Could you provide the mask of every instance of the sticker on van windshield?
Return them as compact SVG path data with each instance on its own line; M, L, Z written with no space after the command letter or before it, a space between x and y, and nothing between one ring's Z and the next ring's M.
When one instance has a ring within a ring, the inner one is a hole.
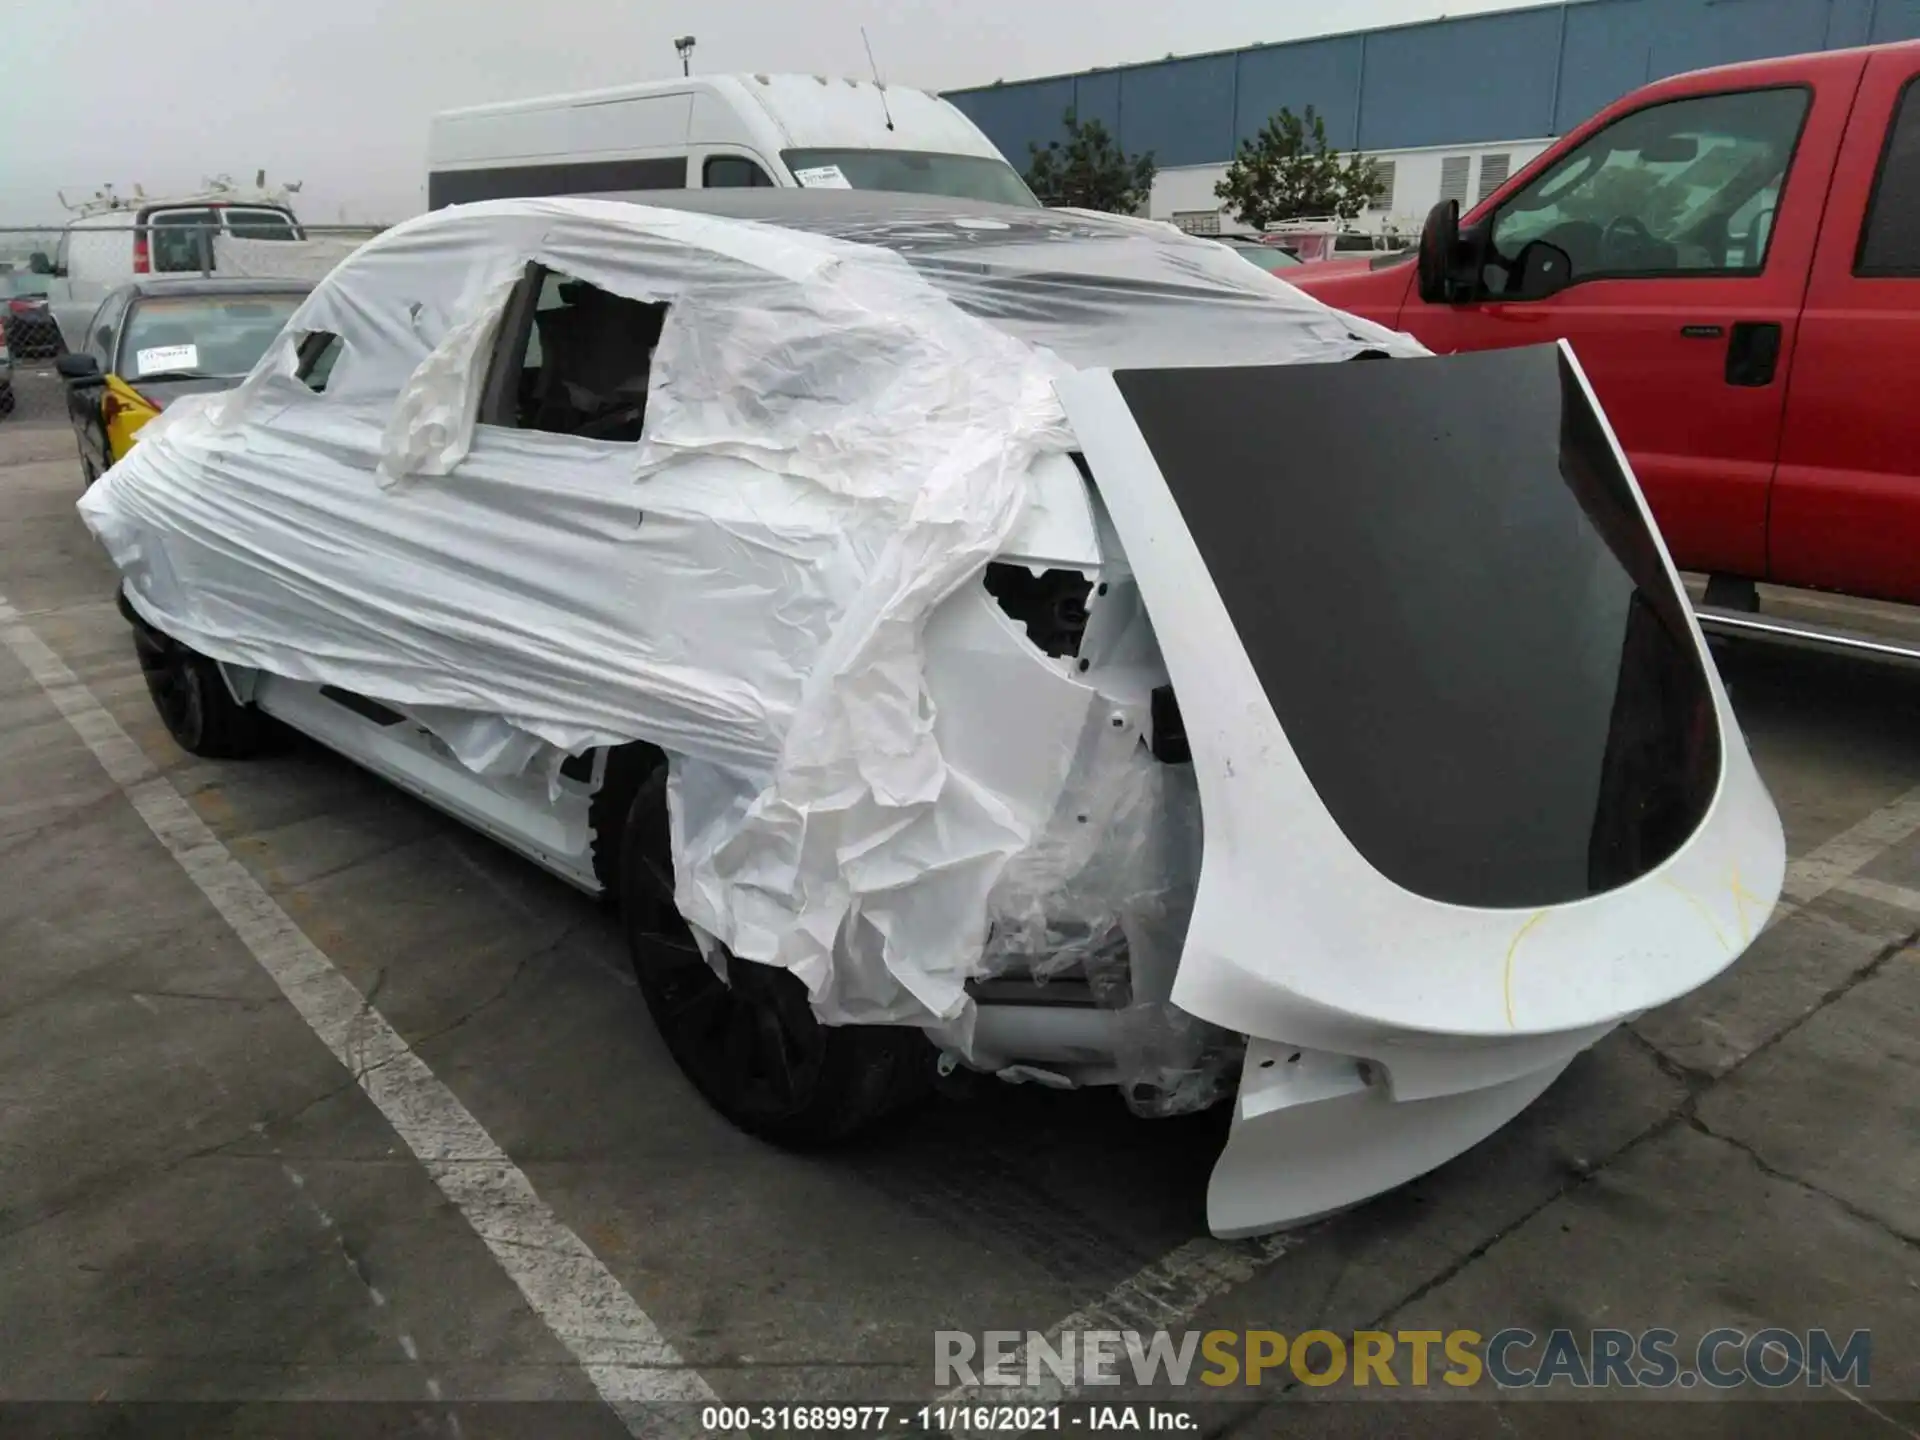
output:
M140 349L136 353L137 372L142 376L171 371L199 369L197 344L181 344Z
M793 172L801 187L847 189L853 188L838 165L831 165L803 168Z

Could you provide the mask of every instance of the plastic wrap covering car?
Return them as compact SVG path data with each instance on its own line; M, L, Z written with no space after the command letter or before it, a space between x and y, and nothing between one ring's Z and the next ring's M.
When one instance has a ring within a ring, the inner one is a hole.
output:
M1081 725L1057 724L1058 751L1009 776L944 756L922 662L921 634L934 610L976 575L1051 492L1038 479L1072 444L1051 381L1069 367L1017 335L1038 325L1067 352L1127 329L1128 308L1142 309L1141 329L1202 289L1254 323L1251 345L1270 362L1337 360L1392 338L1368 332L1283 287L1278 304L1251 272L1210 280L1211 249L1115 224L1078 292L1064 285L1051 321L1038 284L1004 325L983 323L893 249L719 218L591 201L543 200L468 207L401 225L356 251L321 284L253 375L232 393L172 416L84 502L83 511L125 573L132 603L155 624L216 659L347 689L421 712L476 769L548 764L584 747L645 738L675 757L677 876L683 911L735 954L796 970L825 1019L961 1022L968 979L980 973L990 891L1048 821ZM475 423L501 315L530 261L629 298L667 304L638 445L516 432ZM987 310L995 223L934 219L915 230L920 247L942 234L969 258L942 271ZM345 342L322 395L295 376L300 342L319 331ZM1097 690L1048 674L1043 709L1087 711ZM1084 488L1068 466L1066 506L1085 508ZM1099 557L1082 542L1064 557L1086 567Z
M1188 236L1163 223L1075 210L994 208L988 217L970 203L915 196L911 207L868 193L805 191L780 198L779 221L786 228L895 252L959 308L1078 367L1289 364L1346 358L1367 347L1403 357L1427 353L1408 337L1327 307L1277 277L1245 264L1228 248L1210 239ZM706 190L675 195L674 206L738 218L766 212L766 200L739 190Z
M80 504L146 621L226 665L361 694L429 726L473 772L559 781L565 756L638 739L669 753L675 901L709 946L795 972L826 1022L918 1024L970 1065L1038 1083L1117 1083L1142 1114L1189 1111L1237 1088L1232 1131L1208 1200L1216 1233L1249 1233L1351 1203L1425 1171L1503 1124L1620 1020L1705 982L1756 935L1781 887L1785 845L1665 551L1572 355L1561 346L1449 359L1312 301L1211 242L1137 222L879 197L698 194L667 209L558 199L444 209L374 238L328 275L240 388L166 413ZM542 433L501 423L502 351L556 277L657 309L637 440ZM1093 1005L1031 1003L1053 985L1082 987ZM333 357L317 392L300 357Z

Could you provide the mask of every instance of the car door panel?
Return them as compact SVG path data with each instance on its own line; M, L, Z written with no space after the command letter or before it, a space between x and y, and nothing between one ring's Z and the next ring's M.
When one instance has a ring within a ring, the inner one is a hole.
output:
M1791 382L1769 528L1769 578L1783 584L1831 589L1897 601L1920 603L1920 415L1909 398L1920 392L1920 126L1920 65L1907 53L1876 56L1867 69L1834 178L1829 220L1815 259Z
M1791 355L1798 328L1790 300L1770 305L1735 281L1594 280L1538 303L1474 305L1427 322L1420 337L1436 350L1503 348L1567 337L1591 378L1670 546L1683 567L1757 576L1764 572L1768 494L1773 472L1784 389L1778 378L1766 386L1733 386L1727 382L1730 337L1737 324L1779 324L1781 355Z

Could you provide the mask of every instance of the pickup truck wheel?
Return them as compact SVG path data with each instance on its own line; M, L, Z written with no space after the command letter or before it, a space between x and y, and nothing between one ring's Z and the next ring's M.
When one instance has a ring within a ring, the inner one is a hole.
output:
M142 672L156 709L172 738L188 753L205 758L235 759L252 757L266 747L268 719L260 712L235 700L215 662L143 623L134 624L135 646Z
M930 1089L934 1051L920 1031L907 1026L823 1026L812 1012L804 984L788 970L726 956L727 980L709 965L675 903L664 763L659 763L634 788L618 853L619 899L639 989L672 1056L707 1101L737 1127L777 1145L804 1150L842 1140L920 1098Z

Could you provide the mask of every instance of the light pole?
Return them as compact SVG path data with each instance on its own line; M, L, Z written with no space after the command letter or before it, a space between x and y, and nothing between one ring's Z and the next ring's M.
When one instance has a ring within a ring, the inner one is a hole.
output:
M675 39L674 44L683 66L683 75L690 75L690 58L696 43L696 36L686 35Z

